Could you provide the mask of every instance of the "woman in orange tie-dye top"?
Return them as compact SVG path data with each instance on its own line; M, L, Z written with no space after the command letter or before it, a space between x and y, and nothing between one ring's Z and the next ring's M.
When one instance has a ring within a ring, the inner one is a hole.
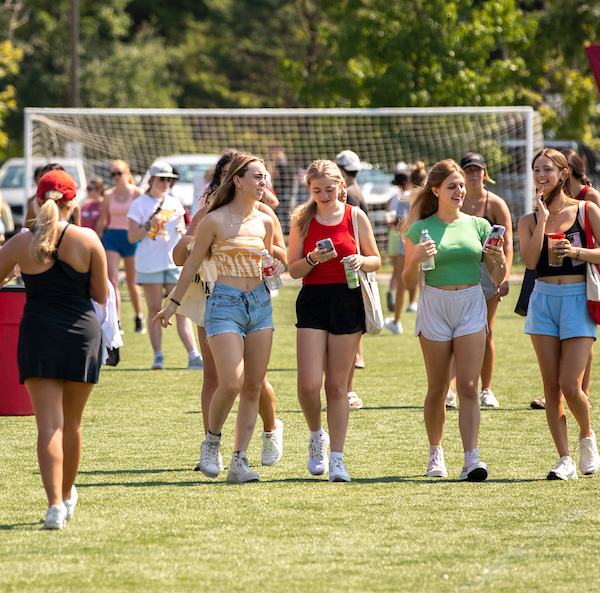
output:
M204 259L213 257L217 271L217 280L206 305L204 325L217 370L218 386L210 404L207 435L202 443L199 468L206 476L216 478L220 471L221 429L236 398L240 395L233 454L227 477L227 481L236 482L259 481L259 474L250 469L246 453L257 420L259 396L269 362L273 332L272 310L270 296L262 280L261 251L265 249L272 254L274 224L272 218L255 208L266 188L266 171L263 161L252 155L242 154L233 159L225 180L211 198L212 205L208 213L199 224L193 249L182 270L180 278L167 306L154 317L153 324L159 322L166 328Z

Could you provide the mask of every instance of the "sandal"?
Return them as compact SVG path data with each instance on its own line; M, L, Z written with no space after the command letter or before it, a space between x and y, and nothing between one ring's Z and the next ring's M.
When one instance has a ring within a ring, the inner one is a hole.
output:
M534 399L531 403L530 405L532 409L545 409L545 398L540 398L542 399Z
M348 392L349 406L351 411L352 410L357 410L362 408L363 404L362 400L359 398L355 392Z

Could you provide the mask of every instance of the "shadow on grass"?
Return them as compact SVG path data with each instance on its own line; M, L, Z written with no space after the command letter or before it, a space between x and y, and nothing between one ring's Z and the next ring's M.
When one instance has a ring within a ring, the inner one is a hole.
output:
M44 521L40 521L42 520L31 523L19 523L3 525L0 525L0 530L9 531L15 529L26 527L28 528L31 527L31 528L42 525Z

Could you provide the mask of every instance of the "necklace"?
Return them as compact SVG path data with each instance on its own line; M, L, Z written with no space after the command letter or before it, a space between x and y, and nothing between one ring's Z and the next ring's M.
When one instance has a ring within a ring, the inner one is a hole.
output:
M227 205L230 217L230 228L232 228L236 225L240 225L246 222L255 216L255 212L253 207L253 211L250 214L245 217L240 216L242 215L233 214L229 205L229 204ZM233 219L234 216L240 218L241 218L240 222L235 222Z
M327 223L331 221L338 213L337 208L335 209L337 210L326 219L324 218L322 214L318 213L317 213L316 217L317 215L321 220L323 225L327 225Z

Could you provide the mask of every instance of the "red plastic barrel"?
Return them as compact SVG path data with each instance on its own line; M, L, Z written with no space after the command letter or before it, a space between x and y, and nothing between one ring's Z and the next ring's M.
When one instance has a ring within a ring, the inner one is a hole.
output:
M19 324L21 320L26 299L24 285L8 285L0 290L0 416L20 416L33 415L33 410L29 396L25 386L19 383L19 374L17 364L17 349L19 333Z

